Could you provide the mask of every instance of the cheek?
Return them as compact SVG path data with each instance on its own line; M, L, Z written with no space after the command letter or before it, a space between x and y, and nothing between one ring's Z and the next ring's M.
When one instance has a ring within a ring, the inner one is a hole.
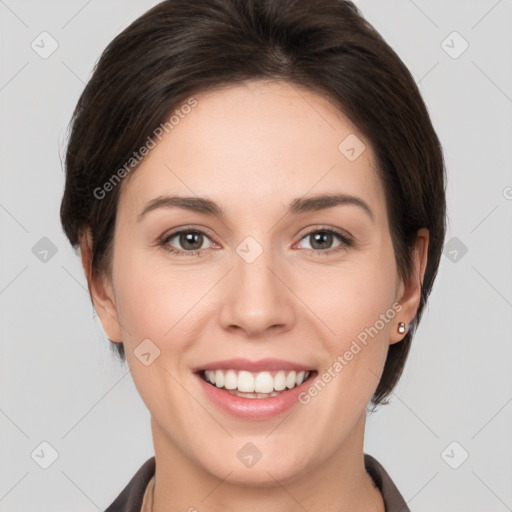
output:
M334 333L323 339L323 347L327 354L319 378L322 382L311 392L323 396L317 406L331 412L325 414L326 425L334 417L339 418L332 423L336 423L351 410L355 419L361 413L373 394L378 384L389 347L390 332L395 324L400 307L395 300L395 285L394 262L388 264L361 265L359 272L354 268L344 276L343 283L331 284L331 288L327 289L323 299L323 318ZM324 384L329 391L320 393L317 389L323 389ZM318 409L317 418L322 412Z
M180 307L178 283L170 281L171 276L165 276L161 269L156 268L135 253L126 253L117 259L115 268L116 298L116 308L124 335L123 341L132 345L140 342L143 338L160 339L175 324L174 315L169 316L174 310L178 316Z
M135 252L119 258L116 270L116 305L124 336L122 340L133 348L146 338L151 339L160 349L172 347L172 351L182 351L188 338L187 333L193 326L194 320L206 305L207 301L205 296L214 281L210 271L194 271L193 278L191 268L173 266L158 258L158 263L154 263L149 256Z
M338 351L342 349L360 334L377 323L377 327L385 339L391 327L391 321L396 315L395 297L397 275L392 249L383 248L382 250L368 252L363 256L356 258L349 265L333 268L329 275L320 283L324 286L312 287L313 281L310 281L303 293L308 293L312 310L323 320L331 332L330 340L334 340L330 348ZM386 316L386 322L382 323L382 315Z
M124 257L119 259L115 274L116 292L116 303L127 359L133 379L141 397L150 411L167 410L170 403L179 403L186 407L186 400L181 387L174 384L180 365L193 337L190 335L196 309L191 308L206 291L206 284L203 291L186 285L190 280L190 275L172 268L153 265L146 257L125 253ZM147 365L140 358L146 351L154 361Z

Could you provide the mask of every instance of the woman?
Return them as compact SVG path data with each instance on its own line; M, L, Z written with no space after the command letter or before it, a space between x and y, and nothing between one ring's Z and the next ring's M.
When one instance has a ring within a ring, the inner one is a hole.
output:
M363 449L367 405L383 405L401 375L414 333L437 272L445 231L445 172L441 148L418 90L407 68L352 3L335 0L296 2L292 0L166 0L147 12L116 37L104 51L74 111L66 158L66 184L61 209L62 225L72 245L79 248L93 303L105 331L121 359L127 361L137 388L150 413L155 455L144 464L107 511L297 510L408 511L407 504L383 467Z

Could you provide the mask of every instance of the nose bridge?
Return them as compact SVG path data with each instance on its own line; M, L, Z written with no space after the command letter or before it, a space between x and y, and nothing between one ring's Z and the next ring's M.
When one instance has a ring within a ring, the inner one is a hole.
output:
M222 319L224 326L237 326L252 334L260 333L271 327L289 325L292 320L292 306L290 302L290 293L286 286L281 281L280 270L282 266L278 264L279 255L274 253L272 249L270 238L263 235L258 235L258 239L254 236L248 236L235 248L234 267L230 273L232 286L228 297L224 305Z

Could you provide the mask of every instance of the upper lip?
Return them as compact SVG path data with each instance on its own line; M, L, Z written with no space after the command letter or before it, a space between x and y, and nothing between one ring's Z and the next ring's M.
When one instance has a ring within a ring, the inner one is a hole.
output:
M196 367L193 371L198 372L205 370L227 369L242 370L253 372L272 371L283 370L314 371L314 369L310 366L286 360L271 358L261 359L256 361L252 361L248 359L238 358L235 359L219 360Z

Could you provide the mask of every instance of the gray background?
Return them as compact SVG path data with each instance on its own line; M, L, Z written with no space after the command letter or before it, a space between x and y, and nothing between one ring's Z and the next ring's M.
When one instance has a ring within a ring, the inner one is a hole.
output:
M63 187L63 159L67 124L75 104L101 52L113 37L157 1L85 0L52 1L0 0L0 118L1 164L0 219L1 228L0 293L1 364L0 371L0 512L93 511L105 509L153 451L148 413L135 388L127 366L121 366L110 353L109 344L91 307L80 262L61 231L58 214ZM512 300L512 178L510 167L512 160L512 0L361 1L357 4L409 67L420 86L445 152L448 174L449 223L445 250L434 290L415 339L406 369L389 405L368 417L365 451L375 456L389 472L413 511L512 511L512 361L511 324ZM47 31L58 44L56 51L45 59L30 46L34 40L39 52L50 51L52 42L43 32ZM41 442L49 443L59 456L46 470L40 466L51 462L52 449Z

